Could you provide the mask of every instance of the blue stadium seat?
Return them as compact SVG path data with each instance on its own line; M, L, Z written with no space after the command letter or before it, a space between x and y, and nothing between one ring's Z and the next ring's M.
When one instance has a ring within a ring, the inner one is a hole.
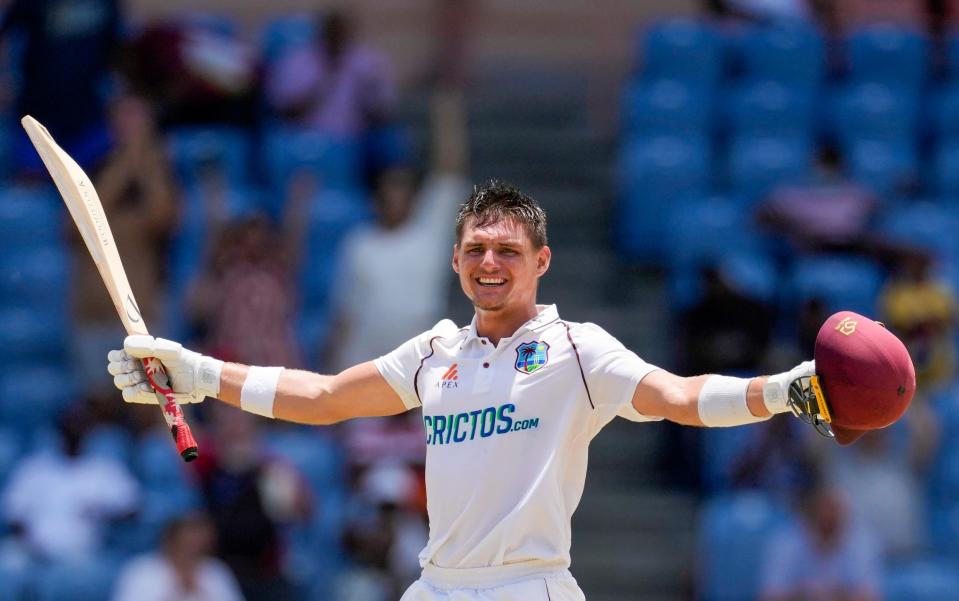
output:
M949 198L959 197L959 138L944 140L939 144L932 159L932 172L929 179L934 193Z
M332 286L336 280L336 271L339 261L339 251L344 238L356 227L368 220L370 216L370 209L361 195L339 190L322 190L309 208L307 233L299 277L302 305L304 311L317 311L328 312L330 308Z
M191 473L177 453L176 448L169 431L164 428L148 433L133 443L133 470L143 486L138 519L147 539L156 537L163 527L170 519L200 506L200 495ZM125 542L131 545L143 544L143 538L136 536L127 538Z
M786 84L773 80L749 81L744 85L731 91L728 100L729 125L734 135L753 134L778 134L786 136L812 138L815 133L815 110L811 95L795 89Z
M851 310L867 316L875 316L877 299L883 280L883 273L875 262L867 259L838 256L824 256L803 257L795 262L791 276L790 290L794 301L800 303L815 298L821 299L830 313L841 310Z
M0 428L0 483L5 483L20 457L23 455L24 446L24 442L17 433L13 431L13 425L6 427Z
M326 347L332 324L332 309L326 305L318 307L303 307L296 319L296 336L299 347L302 351L307 368L316 371L323 371L325 366L321 364L321 351Z
M952 80L956 80L959 75L959 33L953 30L947 34L947 71L948 79Z
M36 575L36 601L104 601L109 599L118 571L119 563L116 559L102 554L98 554L94 557L53 563L40 569Z
M708 92L687 82L676 79L661 79L635 82L628 87L624 95L623 104L623 130L627 136L647 136L667 134L688 134L698 136L708 136L712 128L712 110Z
M22 360L34 358L44 358L48 360L61 356L67 340L68 329L65 314L50 314L32 307L17 306L11 307L0 307L0 359L7 361L15 359Z
M699 573L701 601L751 601L757 598L759 570L764 558L763 551L764 544L775 527L782 524L784 516L771 500L760 492L742 492L716 497L706 503L700 514L698 550L701 568Z
M841 143L846 144L855 139L878 139L904 144L915 144L917 139L919 110L916 96L890 86L876 83L866 83L849 86L838 91L835 97L832 115L833 127Z
M666 248L669 266L671 304L676 310L693 304L701 294L700 285L701 269L708 265L722 265L736 266L743 275L749 270L755 275L763 256L762 240L751 229L751 214L742 204L730 199L721 197L709 197L701 199L678 203L672 210L666 230L670 232Z
M332 438L317 430L286 427L269 431L265 442L271 454L284 460L299 470L310 485L316 495L322 496L330 488L342 488L344 484L344 459L342 451Z
M934 559L917 561L909 564L889 567L883 581L883 597L885 601L959 601L959 576L953 563Z
M942 494L955 494L957 487L954 481L947 490L937 488L932 490L935 496L931 500L928 518L928 538L931 549L937 556L949 559L953 561L959 560L959 504L954 496L948 499L938 498ZM951 469L956 470L955 460ZM951 477L959 476L956 472Z
M913 201L891 206L883 210L877 229L878 233L892 241L932 251L944 259L959 259L959 237L955 236L959 229L959 214L952 208L931 202Z
M74 398L76 392L74 383L65 370L59 369L52 364L48 356L45 363L7 365L7 371L0 375L0 422L11 424L16 424L22 437L21 442L26 443L39 431L53 425L57 416Z
M931 131L941 139L947 140L959 138L959 84L953 83L937 90L932 99Z
M670 207L681 200L705 195L710 187L712 176L712 153L707 141L696 137L660 136L628 143L621 154L620 177L622 194L618 208L617 230L616 234L618 247L629 258L637 260L660 260L665 250L665 238L662 234L662 225L668 219Z
M642 76L655 79L664 78L681 79L705 87L713 87L722 76L725 67L724 44L720 34L706 22L689 19L676 18L659 22L650 27L641 38L637 64L643 65Z
M333 136L321 132L278 127L266 133L262 146L260 160L266 167L272 193L285 197L292 175L305 169L315 174L324 188L357 190L362 184L362 154L360 140Z
M63 219L67 212L55 189L51 186L36 186L32 187L14 186L9 187L3 186L0 190L0 238L4 243L4 248L7 252L20 246L35 248L39 245L55 246L62 244L63 230Z
M133 442L130 433L122 427L115 425L102 424L97 426L85 436L82 446L82 453L92 456L103 457L129 464L131 457L131 450Z
M34 248L26 246L14 248L0 255L0 305L30 307L38 311L53 315L61 314L66 311L69 292L70 259L64 247L41 244Z
M0 109L0 182L6 182L12 174L14 139L14 135L11 126L7 124L8 118L3 114L3 109ZM9 69L5 70L9 74Z
M743 135L732 140L729 147L726 180L731 192L744 196L751 203L762 200L776 185L794 183L804 180L812 169L813 148L810 139L803 136Z
M188 186L197 186L205 170L216 169L223 173L230 184L239 187L246 185L251 181L252 158L252 142L248 133L239 128L229 127L197 126L184 126L170 131L167 136L169 146L177 173L184 184Z
M22 566L0 565L0 596L0 601L26 601L31 598L28 587L31 581L31 569L27 566Z
M183 487L189 488L192 482L191 477L178 453L170 432L165 427L143 435L139 440L134 442L133 453L134 471L145 487L158 490L170 490Z
M783 23L769 26L758 26L745 30L741 42L741 60L745 78L753 80L771 80L780 82L795 90L814 91L820 87L823 81L826 66L825 45L822 34L815 28L803 23Z
M317 31L316 17L307 13L283 15L269 20L264 26L261 36L261 53L267 63L272 63L291 50L308 46L315 38Z
M929 43L925 36L916 30L890 23L880 23L860 28L849 35L847 42L848 59L851 80L863 82L880 82L903 89L910 93L917 93L925 82L929 72Z
M862 183L882 198L893 198L909 194L917 188L920 174L918 154L914 145L879 139L854 139L849 142L846 148L848 170L855 180Z

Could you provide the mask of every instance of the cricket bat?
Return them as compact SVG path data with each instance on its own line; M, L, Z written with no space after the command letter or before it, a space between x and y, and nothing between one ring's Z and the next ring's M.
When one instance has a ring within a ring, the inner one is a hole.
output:
M109 224L98 196L89 178L80 167L63 149L58 146L44 126L29 115L23 117L21 122L57 187L93 259L127 333L148 335L147 330L120 259ZM155 392L165 420L170 429L181 457L188 462L198 457L197 445L183 414L181 407L177 404L165 370L159 360L147 357L143 362L145 373Z

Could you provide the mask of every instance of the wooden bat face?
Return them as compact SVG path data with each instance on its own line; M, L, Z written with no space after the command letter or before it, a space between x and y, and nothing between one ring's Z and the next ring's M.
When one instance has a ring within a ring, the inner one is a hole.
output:
M107 219L96 191L88 176L72 158L58 146L49 133L39 122L26 115L21 122L54 181L96 265L119 316L128 334L149 334L146 327L126 275Z

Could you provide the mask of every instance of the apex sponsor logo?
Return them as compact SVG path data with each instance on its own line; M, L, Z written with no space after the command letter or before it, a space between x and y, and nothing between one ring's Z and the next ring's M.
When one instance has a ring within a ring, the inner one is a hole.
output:
M439 388L449 389L458 387L458 363L453 363L443 375L436 385Z

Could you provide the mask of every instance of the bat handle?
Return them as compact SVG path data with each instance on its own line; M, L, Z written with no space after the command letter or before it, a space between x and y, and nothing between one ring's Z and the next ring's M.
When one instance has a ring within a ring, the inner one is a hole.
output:
M174 393L169 383L169 379L161 362L157 358L150 357L142 360L146 375L158 398L162 396L161 407L166 421L177 446L177 450L185 462L191 462L198 457L198 447L190 428L186 422L182 409L175 399Z

